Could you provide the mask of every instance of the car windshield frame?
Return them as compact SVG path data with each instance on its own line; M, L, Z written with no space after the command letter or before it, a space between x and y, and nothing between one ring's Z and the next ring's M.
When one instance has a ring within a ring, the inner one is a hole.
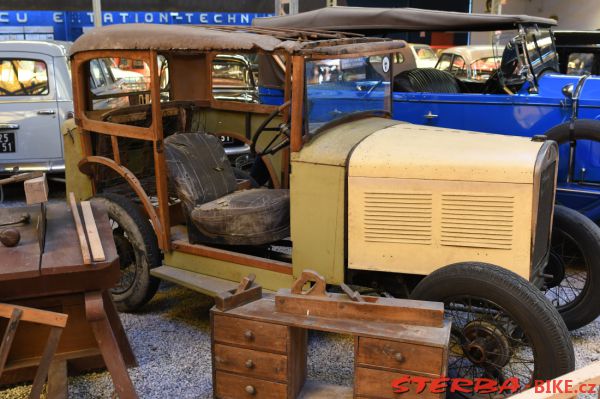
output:
M535 78L537 84L537 78L544 72L550 70L559 72L558 56L554 36L551 28L541 28L535 26L523 26L521 35L523 39L523 48L526 52L527 61Z
M377 54L360 54L342 55L326 57L305 58L304 91L304 106L306 114L303 131L304 135L312 137L323 131L339 124L358 119L374 116L391 117L393 100L392 79L394 75L392 62L394 53L385 52ZM330 110L318 103L322 100L335 98L334 109ZM344 112L343 108L344 96L347 104L346 109L353 108L355 110ZM331 78L333 72L337 73L337 77ZM328 119L327 112L333 117ZM374 104L378 107L369 107Z

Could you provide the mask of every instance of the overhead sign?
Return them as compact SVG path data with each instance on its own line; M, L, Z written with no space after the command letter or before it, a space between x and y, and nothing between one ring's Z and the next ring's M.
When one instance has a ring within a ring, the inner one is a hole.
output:
M107 11L102 13L102 25L134 23L177 24L212 25L251 25L253 18L273 16L269 13L238 13L216 12L153 12L131 11ZM0 11L0 27L19 27L34 26L39 27L43 26L54 27L55 39L64 40L74 40L85 28L93 26L93 12L83 11Z

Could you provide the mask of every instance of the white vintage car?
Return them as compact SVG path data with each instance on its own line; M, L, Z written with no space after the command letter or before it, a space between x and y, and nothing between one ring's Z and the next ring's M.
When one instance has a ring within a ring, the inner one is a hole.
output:
M60 132L61 124L73 115L73 108L68 55L69 43L46 41L0 41L0 174L37 170L49 172L62 172L64 168L62 139Z

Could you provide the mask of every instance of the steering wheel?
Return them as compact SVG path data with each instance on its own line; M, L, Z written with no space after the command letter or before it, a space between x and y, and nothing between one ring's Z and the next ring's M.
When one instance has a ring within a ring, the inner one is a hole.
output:
M256 130L252 136L252 142L250 148L251 153L252 153L259 157L266 155L271 155L290 145L289 129L286 124L276 128L267 128L268 124L285 109L290 106L290 102L288 101L269 114ZM277 130L278 132L268 144L260 151L256 151L256 145L259 139L265 131L272 131ZM285 138L277 144L274 144L281 135Z

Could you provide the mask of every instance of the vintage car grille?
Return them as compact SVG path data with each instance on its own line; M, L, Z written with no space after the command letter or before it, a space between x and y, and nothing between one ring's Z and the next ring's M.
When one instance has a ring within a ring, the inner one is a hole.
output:
M545 169L541 172L540 178L539 191L538 206L536 218L533 253L532 254L532 266L537 267L544 258L549 249L551 225L551 218L547 217L552 213L554 201L556 161L548 164Z
M448 246L499 249L511 250L513 238L514 208L514 200L512 196L470 194L442 194L441 217L441 245Z
M364 192L364 238L366 242L415 244L429 245L432 241L432 193L396 193Z

